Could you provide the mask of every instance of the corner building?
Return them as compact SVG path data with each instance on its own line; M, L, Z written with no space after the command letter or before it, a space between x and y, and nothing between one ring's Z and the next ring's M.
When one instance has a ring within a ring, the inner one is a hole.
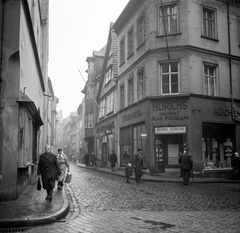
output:
M166 0L130 0L114 24L114 29L118 37L119 43L118 47L119 53L118 60L119 68L118 83L119 115L119 136L120 156L126 151L130 154L130 161L133 162L134 156L137 152L137 148L143 148L144 166L153 174L179 168L178 159L185 143L190 149L194 163L194 171L199 172L207 170L218 171L222 169L231 169L233 153L240 150L240 91L240 1L224 1L210 0L190 1L184 0L180 1ZM123 160L119 163L124 164Z

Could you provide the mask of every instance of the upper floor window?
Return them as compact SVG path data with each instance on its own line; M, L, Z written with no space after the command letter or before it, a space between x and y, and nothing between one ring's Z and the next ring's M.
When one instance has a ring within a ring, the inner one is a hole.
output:
M144 13L138 20L137 23L137 43L138 47L142 45L145 41L145 33L146 27L145 29L146 21L146 17Z
M105 76L105 84L107 84L112 78L112 67L111 67L106 71Z
M100 102L99 111L99 118L101 118L105 116L105 99L104 99Z
M120 87L120 107L122 110L125 106L125 90L124 85L123 83Z
M177 3L173 3L175 4L168 4L159 6L158 11L159 18L158 27L158 31L159 35L174 34L178 32L178 7Z
M134 46L133 42L134 44L133 39L134 38L133 35L134 35L133 32L133 26L128 32L128 40L127 38L128 42L128 46L127 44L128 48L128 57L130 57L134 52Z
M128 104L130 105L134 103L134 86L133 77L131 77L128 81Z
M164 94L171 94L178 93L179 85L179 75L178 62L176 61L174 62L170 62L162 63L160 64L161 88L161 93Z
M204 94L207 95L212 96L216 96L217 94L217 65L208 63L204 63Z
M90 112L86 115L86 128L93 128L93 114L94 113Z
M203 19L202 35L209 38L213 39L217 39L217 33L216 16L216 12L215 10L204 7L203 8Z
M137 76L137 82L138 96L138 100L140 100L146 97L146 92L145 85L146 87L145 78L145 74L144 69L142 69L138 71Z
M93 93L94 87L89 85L88 84L87 93L87 99L93 99L93 95L94 91Z
M114 108L114 93L113 92L107 96L106 101L106 114L113 112Z
M93 61L89 61L88 68L88 73L90 74L94 74L94 62Z
M120 65L124 63L125 59L125 38L123 38L120 42Z

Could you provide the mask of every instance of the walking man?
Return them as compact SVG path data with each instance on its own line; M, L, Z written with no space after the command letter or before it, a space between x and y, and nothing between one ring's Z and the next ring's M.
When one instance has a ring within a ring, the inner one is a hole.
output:
M115 165L117 161L117 157L115 153L114 152L113 150L110 156L111 170L112 171L114 171Z
M60 168L57 160L57 156L54 154L50 152L50 146L48 145L46 146L45 147L45 153L41 154L39 160L38 166L38 170L37 174L40 175L41 175L43 186L44 189L46 189L47 194L46 201L47 199L50 203L52 200L52 196L53 190L55 186L55 181L57 180L57 176L60 176L61 174Z
M139 147L138 152L135 156L135 179L137 183L141 182L142 173L143 165L142 149L140 148Z
M189 185L190 172L193 168L193 163L191 155L189 153L189 148L185 147L187 148L184 148L184 152L180 155L179 160L180 165L182 170L183 182L184 185Z

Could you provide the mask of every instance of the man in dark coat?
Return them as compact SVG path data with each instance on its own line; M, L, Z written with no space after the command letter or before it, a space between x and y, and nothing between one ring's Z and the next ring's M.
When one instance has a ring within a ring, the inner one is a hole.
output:
M90 157L88 151L84 156L84 160L86 167L89 166L90 162Z
M233 163L233 167L236 172L236 174L235 174L238 178L239 180L240 178L240 158L238 152L235 152L234 157Z
M189 148L185 148L183 153L180 155L179 160L180 165L182 170L183 182L184 185L188 185L189 184L190 172L191 171L193 167L193 163L191 155L189 153Z
M111 171L114 171L115 165L117 161L117 157L115 153L114 152L113 150L112 153L110 155Z
M37 174L40 175L41 175L43 186L44 189L46 189L47 195L46 200L51 201L52 199L53 188L55 187L55 182L57 178L57 176L60 176L61 175L61 171L57 160L57 156L54 154L50 152L50 146L47 145L45 148L45 153L41 154L39 160L38 166L38 170Z
M142 172L143 164L142 149L140 148L139 147L138 152L135 156L135 179L137 183L141 182Z

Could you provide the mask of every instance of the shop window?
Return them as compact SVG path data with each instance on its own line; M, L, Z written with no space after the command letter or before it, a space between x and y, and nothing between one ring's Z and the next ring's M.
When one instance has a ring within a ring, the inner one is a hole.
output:
M235 144L235 126L233 125L222 124L212 123L203 123L203 127L202 150L202 154L204 167L208 169L219 169L229 167L233 166L232 165L232 157L234 152Z
M178 31L178 7L177 3L173 3L175 4L170 4L162 5L158 7L158 13L159 17L158 26L158 33L159 35L163 35L176 34Z
M120 131L120 164L127 164L129 162L133 163L133 158L131 148L131 140L130 127L125 127L127 128L122 128Z

